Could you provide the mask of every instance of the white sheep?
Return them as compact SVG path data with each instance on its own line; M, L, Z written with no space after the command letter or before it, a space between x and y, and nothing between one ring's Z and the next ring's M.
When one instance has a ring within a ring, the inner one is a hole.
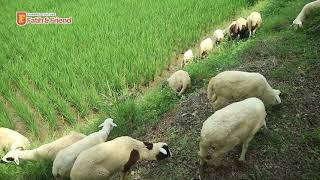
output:
M236 30L236 25L237 21L233 21L228 27L228 28L224 30L224 34L226 34L232 39L236 38L238 35L237 28Z
M191 49L190 49L186 51L183 56L182 68L187 65L191 62L194 56L193 57L193 53Z
M218 166L221 164L221 160L222 156L231 150L237 145L242 143L242 151L240 156L239 161L244 161L247 150L249 143L252 139L256 133L262 126L266 126L265 118L266 114L264 103L260 99L256 98L248 98L248 99L238 102L229 105L222 109L217 111L204 122L201 132L201 136L199 146L200 150L198 154L199 154L201 162L201 171L205 164L213 165ZM214 149L212 157L207 153L210 148Z
M237 71L225 71L220 73L211 79L208 85L207 94L209 100L213 105L214 109L217 110L233 102L242 100L251 97L256 97L261 99L264 103L273 105L281 103L280 94L279 90L272 89L264 76L258 73L253 73Z
M223 41L224 37L224 31L220 29L218 29L214 31L214 37L216 44L219 44Z
M1 162L6 163L15 163L19 165L20 160L36 160L34 161L43 160L49 160L53 161L55 158L58 152L63 149L76 142L85 137L85 135L75 132L70 133L70 134L52 142L41 146L35 149L31 150L14 150L10 151L2 158Z
M258 12L252 12L247 18L247 25L249 32L249 37L254 36L257 29L261 26L262 22L261 14Z
M239 18L238 20L237 18L236 24L235 31L238 38L243 38L245 35L248 29L247 24L247 20L243 18Z
M120 171L122 172L122 179L126 179L127 175L134 164L140 160L162 160L166 158L171 157L171 153L166 143L148 143L137 140L127 136L123 136L115 139L95 146L81 153L76 160L73 167L71 171L71 180L99 180L106 179L113 174Z
M22 150L27 149L30 147L30 143L28 139L27 138L16 131L6 128L0 127L0 151L7 150L13 150L18 149Z
M311 2L305 5L299 14L295 19L296 20L294 20L292 25L296 28L302 28L303 25L302 24L305 20L307 15L314 9L320 7L320 0L316 0L316 1Z
M73 165L76 159L81 152L98 144L102 143L106 141L109 134L113 127L117 126L113 121L113 120L109 118L104 121L99 127L103 127L100 131L93 133L89 135L60 151L57 155L53 163L52 174L53 172L54 177L59 178L66 177L67 179L70 175L70 172Z
M208 56L209 52L212 51L213 47L213 42L211 38L207 38L203 40L200 45L200 55L201 57L205 57Z
M167 80L169 87L171 87L174 91L179 92L179 96L183 94L187 88L191 86L191 79L189 75L186 71L180 70L178 70L170 76Z

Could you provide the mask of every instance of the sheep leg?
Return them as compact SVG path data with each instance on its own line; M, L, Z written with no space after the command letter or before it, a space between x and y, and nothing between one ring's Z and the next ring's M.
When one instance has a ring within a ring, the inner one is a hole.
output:
M239 161L243 161L241 162L245 161L245 154L246 154L249 143L252 139L253 137L253 135L252 135L246 139L243 144L242 149L241 155L239 159Z

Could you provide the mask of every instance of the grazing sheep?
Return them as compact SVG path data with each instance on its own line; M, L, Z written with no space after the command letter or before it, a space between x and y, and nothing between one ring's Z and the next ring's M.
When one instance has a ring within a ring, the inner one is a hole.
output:
M100 144L106 141L109 134L113 127L117 126L113 121L112 119L107 119L98 127L104 127L100 131L93 133L87 136L66 148L61 150L57 155L53 163L52 174L53 172L54 177L58 178L65 177L69 177L71 169L77 157L81 152L94 146L98 144Z
M245 161L245 156L249 143L252 139L256 133L262 126L266 126L265 118L266 116L265 106L261 100L257 98L248 98L248 99L238 102L232 104L227 106L221 110L217 111L204 122L201 132L201 137L199 145L200 150L198 154L199 154L201 162L201 172L203 167L207 163L211 165L219 166L221 163L221 159L223 155L233 149L237 145L243 143L241 155L239 161ZM213 156L212 159L208 152L209 148L214 148Z
M248 30L247 24L247 20L243 18L239 18L236 22L236 28L235 26L236 30L235 31L238 38L244 38L246 34L246 33Z
M257 29L261 26L262 22L261 14L258 12L252 12L247 18L247 25L249 32L249 37L254 36Z
M320 7L320 0L316 0L316 1L311 2L305 5L299 14L293 22L294 23L292 25L296 28L302 28L303 25L302 24L305 20L307 15L314 9Z
M189 75L186 71L180 70L178 70L170 76L167 80L169 87L171 87L174 91L179 92L179 96L183 94L181 93L184 93L186 89L187 88L191 86L191 80Z
M238 35L238 30L237 32L236 25L237 21L233 21L228 27L225 31L224 29L225 34L227 34L231 39L235 39Z
M1 162L6 163L16 163L18 166L20 160L36 160L34 161L43 160L54 160L58 152L63 149L67 147L85 137L85 135L75 132L70 133L70 134L50 143L41 146L35 149L31 150L14 150L10 151L3 157Z
M191 49L188 50L184 53L182 65L182 68L190 63L194 56L193 57L193 53Z
M219 29L218 29L214 31L214 36L216 44L216 45L221 43L222 42L224 38L224 34L223 30Z
M280 91L271 88L264 76L258 73L253 73L237 71L225 71L220 73L211 79L209 83L207 91L207 95L209 100L213 105L214 109L217 110L233 102L242 100L251 97L256 97L261 99L264 103L273 105L281 103L280 95Z
M213 48L213 42L211 38L206 38L208 39L203 40L200 45L200 56L203 57L207 57L209 53Z
M6 128L0 127L0 151L7 150L12 150L19 149L21 150L28 149L30 145L30 143L28 139L16 131Z
M86 179L95 180L106 179L113 174L117 172L122 171L122 175L121 179L126 179L131 167L135 164L140 160L162 160L171 156L167 143L153 143L155 144L140 141L127 136L123 136L115 139L95 146L81 153L76 160L73 167L71 171L71 180L88 180Z

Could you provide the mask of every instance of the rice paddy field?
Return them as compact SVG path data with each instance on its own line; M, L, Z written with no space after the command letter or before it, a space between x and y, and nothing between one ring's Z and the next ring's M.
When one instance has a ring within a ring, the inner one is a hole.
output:
M8 0L1 0L0 5L1 14L0 24L0 126L17 129L28 134L32 137L38 137L45 126L51 132L74 124L91 115L109 114L110 108L105 99L113 99L128 94L133 89L147 85L171 63L174 55L180 53L204 35L211 31L213 26L231 17L241 8L249 6L254 1L240 0L224 0L218 1L208 0L136 0L102 1L93 0L49 1L38 0L21 2ZM15 24L15 11L36 12L53 12L60 17L72 17L73 23L69 25L28 25L21 27Z

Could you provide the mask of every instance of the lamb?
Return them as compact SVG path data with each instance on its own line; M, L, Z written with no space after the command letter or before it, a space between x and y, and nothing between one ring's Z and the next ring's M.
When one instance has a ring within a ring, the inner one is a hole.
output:
M171 87L174 91L179 92L178 95L181 96L185 91L188 87L191 87L191 79L189 75L186 71L180 70L178 70L170 76L167 80L169 87Z
M17 149L22 150L27 149L30 147L30 143L28 139L27 138L16 131L6 128L0 127L0 151L7 150L15 150Z
M266 126L266 120L265 122L266 113L264 103L260 99L253 97L254 98L249 98L242 101L231 104L222 109L217 111L204 122L201 132L201 136L199 145L200 151L197 153L200 157L200 169L203 174L203 168L205 164L218 166L221 165L221 159L223 155L233 149L238 144L242 143L242 151L239 160L241 162L245 161L245 157L249 143L252 139L256 133L262 126ZM214 148L213 157L211 157L208 153L209 148Z
M214 31L214 36L216 44L219 44L223 41L224 37L224 31L220 29L218 29Z
M85 135L75 132L70 133L70 134L48 144L43 145L35 149L31 150L22 150L24 151L18 150L12 150L7 153L2 159L1 162L4 163L16 163L18 166L20 163L20 159L23 160L36 160L34 161L43 160L49 160L53 161L55 158L58 152L63 149L80 140L85 137Z
M208 85L207 94L208 99L212 104L215 110L217 110L233 102L242 100L251 97L256 97L262 100L264 103L273 105L281 103L280 95L280 91L271 88L264 76L258 73L253 73L237 71L225 71L220 73L211 79Z
M203 40L200 45L200 55L201 57L205 57L208 56L209 52L213 49L213 42L211 38L206 38L208 39Z
M299 14L295 19L296 20L294 20L292 25L296 28L302 28L302 24L305 20L307 15L314 9L320 7L320 0L316 0L316 1L311 2L305 5Z
M190 62L193 58L194 57L193 54L192 50L190 49L188 50L184 53L182 65L182 68L190 63Z
M246 33L248 29L247 24L247 20L243 18L239 18L236 22L235 31L238 38L244 38Z
M247 25L249 32L249 37L254 36L257 29L261 26L262 22L261 14L258 12L252 12L247 18Z
M121 179L126 179L131 167L135 164L140 160L162 160L172 156L166 143L154 143L142 142L127 136L123 136L115 139L95 146L82 152L77 158L71 171L71 180L88 180L86 179L95 180L106 179L116 172L122 171L122 175Z
M57 155L53 163L52 174L53 172L54 177L59 178L64 177L68 178L70 176L70 172L73 165L77 157L81 152L94 146L98 144L102 143L106 141L109 134L112 129L117 126L113 121L112 119L108 118L98 127L103 127L100 131L93 133L60 151Z

